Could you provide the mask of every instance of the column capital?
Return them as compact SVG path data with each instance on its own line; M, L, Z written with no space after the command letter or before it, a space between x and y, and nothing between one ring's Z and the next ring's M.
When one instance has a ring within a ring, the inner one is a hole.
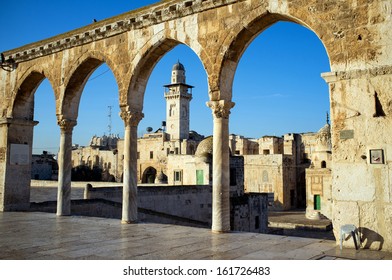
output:
M77 121L75 120L68 119L61 116L59 117L58 118L58 125L60 126L61 132L65 132L68 133L72 132L73 128L77 125Z
M143 119L144 115L142 112L137 111L123 110L123 108L119 114L120 116L123 120L126 126L137 126L142 119Z
M221 100L217 101L210 101L206 103L208 107L210 107L215 118L223 118L228 119L230 113L230 109L234 107L235 103L230 101L224 100Z

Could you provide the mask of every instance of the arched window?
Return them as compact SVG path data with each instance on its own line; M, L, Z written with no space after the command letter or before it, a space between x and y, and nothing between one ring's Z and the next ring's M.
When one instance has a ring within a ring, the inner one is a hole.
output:
M150 183L150 184L155 182L156 175L157 173L156 169L152 167L149 167L144 171L142 179L142 183Z
M94 159L95 159L94 164L94 166L99 166L99 157L97 154Z
M262 173L262 181L264 182L268 182L269 181L268 174L268 173L265 169Z
M321 164L321 168L326 168L327 166L326 162L324 161L322 161Z

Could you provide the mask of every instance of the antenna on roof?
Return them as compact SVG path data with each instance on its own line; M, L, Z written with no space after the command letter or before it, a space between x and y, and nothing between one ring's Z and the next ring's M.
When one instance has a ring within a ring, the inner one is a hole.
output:
M109 136L111 135L112 123L112 106L108 106L109 110L109 114L108 115L109 121L108 128Z

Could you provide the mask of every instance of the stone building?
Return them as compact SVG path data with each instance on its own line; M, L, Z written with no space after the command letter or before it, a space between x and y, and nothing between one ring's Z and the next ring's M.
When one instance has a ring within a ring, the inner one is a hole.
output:
M138 151L137 155L138 165L138 183L167 183L168 172L167 167L167 159L169 155L193 155L199 142L204 138L195 131L190 131L190 102L192 99L192 90L193 86L186 84L185 68L179 61L173 65L171 75L171 84L164 85L165 89L164 95L166 102L166 121L162 122L162 128L153 133L146 133L143 137L138 139Z
M55 157L55 155L51 154L46 151L43 151L43 153L39 155L38 154L34 154L32 155L31 170L31 179L40 180L57 180L58 172L58 166L57 161Z
M73 146L72 153L72 180L79 181L105 181L116 182L121 180L122 168L122 164L119 158L117 146L120 139L118 135L105 135L101 137L93 136L90 142L89 146L83 147L76 145Z
M230 135L230 189L232 193L234 187L238 193L263 193L268 194L270 201L270 210L286 210L304 207L314 199L307 198L306 183L313 178L306 176L308 168L315 165L319 165L321 161L331 163L330 159L331 153L323 149L320 139L327 140L321 132L317 133L287 134L281 137L271 136L265 136L258 139L250 139L237 135ZM167 159L168 183L174 185L207 185L212 183L213 137L207 137L198 145L195 155L169 155Z
M331 171L332 160L331 133L328 121L327 124L319 130L316 136L316 142L314 148L314 150L311 155L311 164L310 168L306 169L306 217L313 219L319 219L321 214L322 215L332 220L332 210L333 206L332 195L332 175Z
M229 135L230 161L230 188L240 195L244 193L263 193L268 194L270 202L270 210L286 210L304 207L314 199L307 197L305 171L314 160L317 167L321 158L324 159L324 149L320 145L326 141L326 136L320 140L320 133L288 133L281 137L273 136L264 136L258 139L252 139L233 134ZM212 136L206 138L194 131L189 131L190 102L192 98L190 90L194 87L186 84L185 67L178 61L173 65L171 75L171 84L165 85L166 90L164 94L166 101L166 121L162 121L162 127L154 132L150 128L148 133L137 139L137 184L201 185L212 185L212 170L213 140ZM98 137L94 136L91 140L89 146L73 149L73 156L74 178L78 179L76 170L87 180L95 179L105 181L122 181L124 149L124 140L118 137L108 136ZM318 180L311 176L310 170L308 180ZM241 172L237 171L240 165ZM319 199L318 194L314 198Z
M205 137L189 129L190 125L190 102L192 98L192 90L193 86L186 84L185 67L179 61L173 65L171 75L171 83L164 86L166 90L164 94L166 102L166 121L162 121L162 127L154 132L149 129L148 133L137 139L137 180L139 184L167 183L167 159L169 155L194 155L198 144ZM88 147L76 147L72 152L72 165L75 170L80 169L85 170L86 168L92 172L92 176L99 179L97 172L101 171L102 175L100 180L122 182L123 174L124 140L112 135L100 137L94 136L91 140Z

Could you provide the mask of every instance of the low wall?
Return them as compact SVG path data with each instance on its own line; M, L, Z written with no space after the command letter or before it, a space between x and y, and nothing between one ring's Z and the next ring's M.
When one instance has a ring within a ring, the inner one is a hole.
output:
M141 208L170 215L203 222L211 224L212 208L212 187L207 185L201 186L138 186L138 206ZM90 187L85 189L84 199L104 199L120 203L122 203L122 187L94 187Z
M77 181L72 181L71 183L71 187L77 187L84 188L87 184L91 184L95 187L108 187L108 185L113 186L122 186L123 184L124 183L106 182L95 182ZM58 181L48 180L31 180L31 181L30 185L34 187L57 187L58 185Z
M138 220L142 222L150 222L175 224L204 227L211 227L212 219L212 186L208 185L178 186L158 185L146 185L138 185ZM73 194L78 193L77 197L73 197L71 203L71 214L76 215L95 216L121 219L122 197L122 185L119 183L110 183L112 186L107 186L108 182L72 182ZM234 194L231 198L231 229L235 231L267 232L268 228L268 198L266 194L253 193L238 196ZM50 201L39 200L42 202L36 203L31 203L31 210L36 211L55 212L56 206L55 196L57 189L57 181L42 181L32 180L32 185L36 191L40 189L47 193Z
M238 231L255 232L264 233L268 233L268 193L249 193L241 196L235 197L230 197L231 213L231 226L232 230Z

